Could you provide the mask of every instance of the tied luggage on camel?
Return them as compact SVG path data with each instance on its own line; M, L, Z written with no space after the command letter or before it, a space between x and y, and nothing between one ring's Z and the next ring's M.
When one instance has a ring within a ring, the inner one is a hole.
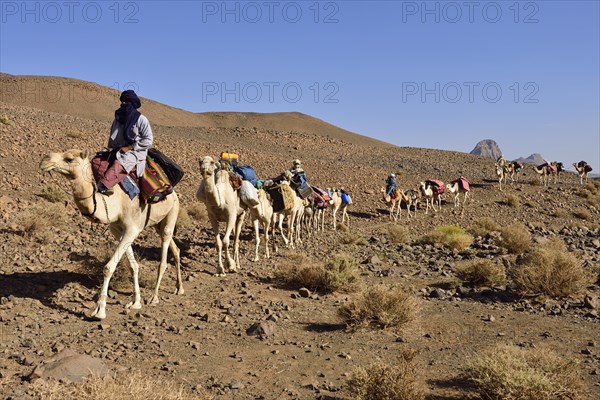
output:
M294 206L294 193L292 188L287 184L281 184L279 185L270 187L265 189L271 198L273 202L273 211L275 212L286 211L291 210Z

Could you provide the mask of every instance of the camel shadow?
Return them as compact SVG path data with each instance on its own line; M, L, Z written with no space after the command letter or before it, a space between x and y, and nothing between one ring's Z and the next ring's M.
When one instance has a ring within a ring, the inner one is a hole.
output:
M331 332L342 331L346 328L346 325L341 323L306 323L305 330L310 332L321 333Z
M371 213L366 212L348 211L348 214L353 217L357 218L370 219L375 218L375 215Z
M13 296L19 298L25 298L37 300L45 306L51 308L65 311L83 318L84 314L76 312L54 302L53 297L54 293L69 283L73 282L77 282L89 289L93 289L97 282L87 274L63 271L57 271L55 272L19 272L2 275L2 285L0 285L0 297L6 297Z
M439 395L431 394L426 396L426 400L457 400L474 399L479 398L476 392L476 388L473 383L463 376L458 376L450 379L428 379L427 382L430 386L436 387L442 389L453 389L461 392L460 394L444 395Z

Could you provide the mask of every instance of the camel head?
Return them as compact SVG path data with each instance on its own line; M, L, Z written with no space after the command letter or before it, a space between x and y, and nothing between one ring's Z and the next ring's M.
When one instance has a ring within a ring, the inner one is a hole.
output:
M50 153L43 158L40 164L40 169L44 172L50 172L55 171L70 179L76 179L83 176L92 171L86 171L86 166L89 166L88 152L75 149L71 149L63 153Z
M213 160L213 158L209 156L205 156L201 161L200 159L200 171L203 177L214 175L215 172L218 167L217 163Z

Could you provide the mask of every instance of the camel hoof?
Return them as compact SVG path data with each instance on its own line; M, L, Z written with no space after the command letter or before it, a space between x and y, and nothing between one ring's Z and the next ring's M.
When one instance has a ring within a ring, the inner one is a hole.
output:
M142 305L140 301L139 300L135 302L129 302L126 306L127 309L141 309L142 307Z
M216 277L225 277L226 275L226 273L224 272L218 273L218 272L213 275Z
M159 297L157 296L152 296L148 302L149 305L155 305L159 303Z
M183 295L185 292L183 288L178 288L180 289L176 289L175 294L178 295Z
M100 310L98 306L90 316L90 318L97 320L102 320L106 318L106 314L105 310Z

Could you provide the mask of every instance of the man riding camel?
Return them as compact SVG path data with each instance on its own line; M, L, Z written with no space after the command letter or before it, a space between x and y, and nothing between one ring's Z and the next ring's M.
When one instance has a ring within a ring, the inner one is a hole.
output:
M106 195L113 194L113 187L119 183L128 175L134 174L139 179L144 173L147 153L153 142L153 133L148 119L137 110L141 105L141 101L133 90L126 90L120 95L121 107L115 111L115 119L112 125L107 148L111 153L109 158L112 162L97 184L99 192Z

